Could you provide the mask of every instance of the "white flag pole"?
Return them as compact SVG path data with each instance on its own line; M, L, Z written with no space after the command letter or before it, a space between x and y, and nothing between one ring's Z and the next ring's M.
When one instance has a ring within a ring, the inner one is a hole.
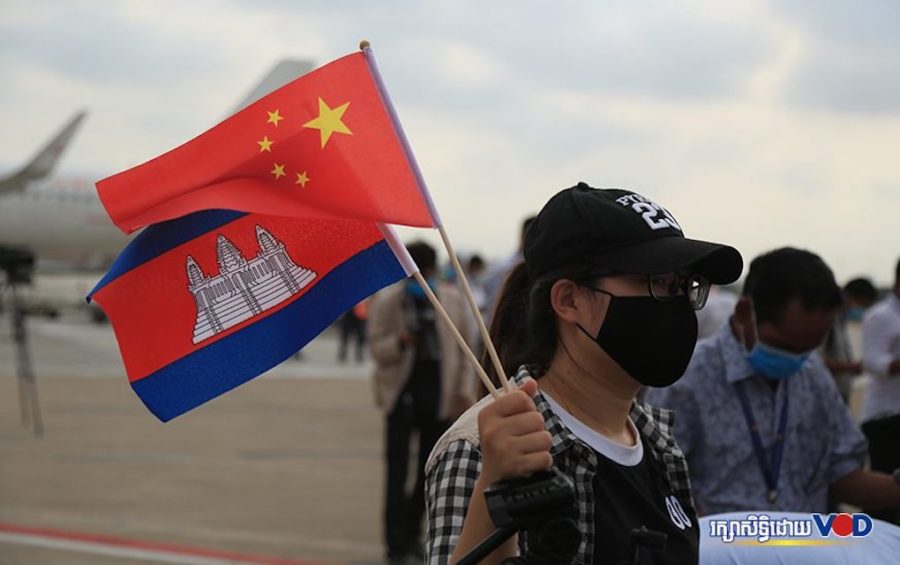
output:
M505 391L511 391L511 385L504 371L498 355L490 337L489 333L480 310L477 305L466 275L459 261L444 227L440 226L439 231L458 278L461 281L467 301L474 316L477 321L482 338L495 370Z
M405 247L400 240L398 235L391 225L385 224L378 224L388 244L408 276L413 276L424 291L427 297L440 317L450 330L457 343L487 389L494 398L498 398L499 394L492 382L448 314L439 301L420 272L417 266Z
M436 207L431 197L395 110L380 75L370 44L367 40L362 40L359 47L365 56L370 68L372 75L405 153L434 223L439 230L446 249L459 279L463 284L464 294L473 316L477 322L486 348L493 363L495 371L505 391L513 390L500 361L472 292L465 273L461 267L443 225Z
M487 389L495 399L499 397L499 393L474 354L465 342L465 340L453 323L449 315L440 303L435 295L420 272L416 271L413 275L419 284L424 290L426 295L442 319L450 329L459 345L471 364L475 369L483 383Z

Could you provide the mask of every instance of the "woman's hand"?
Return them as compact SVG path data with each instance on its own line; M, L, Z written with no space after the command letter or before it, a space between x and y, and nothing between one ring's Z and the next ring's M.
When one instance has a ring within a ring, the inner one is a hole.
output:
M478 417L482 470L474 488L462 529L449 562L454 564L494 531L495 525L490 517L483 491L497 481L509 478L525 476L537 471L549 469L553 463L549 450L552 444L551 434L544 429L543 418L536 408L532 397L537 393L537 382L528 377L520 387L508 393L503 393L480 410ZM481 564L498 564L517 554L517 537L513 536L482 561Z
M482 470L479 481L484 488L502 479L527 476L534 472L548 469L554 464L550 451L552 444L551 434L545 430L543 418L536 408L532 397L537 393L537 382L528 377L519 388L509 393L504 393L481 410L478 417L478 424L482 457Z

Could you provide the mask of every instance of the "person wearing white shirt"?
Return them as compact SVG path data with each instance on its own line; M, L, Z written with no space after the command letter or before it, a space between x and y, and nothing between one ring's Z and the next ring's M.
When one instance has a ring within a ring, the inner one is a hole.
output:
M900 467L900 260L896 267L894 287L885 299L869 310L863 321L863 367L870 375L861 416L862 429L869 441L870 466L874 470L891 472ZM889 514L876 514L883 519L888 519L900 524L900 510Z

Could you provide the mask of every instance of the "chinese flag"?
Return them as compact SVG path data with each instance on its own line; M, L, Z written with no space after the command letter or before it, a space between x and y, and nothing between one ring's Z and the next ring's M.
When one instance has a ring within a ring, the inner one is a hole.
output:
M127 234L147 225L209 209L225 209L271 215L310 218L343 218L424 227L438 226L413 157L390 110L390 104L366 52L345 56L280 88L183 145L141 165L97 182L98 193L112 221Z

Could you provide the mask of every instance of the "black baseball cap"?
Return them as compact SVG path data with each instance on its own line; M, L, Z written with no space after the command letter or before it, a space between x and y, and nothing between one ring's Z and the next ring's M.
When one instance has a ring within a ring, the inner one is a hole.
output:
M713 284L727 284L733 282L741 275L743 264L742 257L736 249L726 245L685 238L680 225L665 208L633 191L620 189L595 189L582 182L576 186L563 190L552 197L538 214L526 233L524 248L525 261L530 277L535 278L561 267L587 262L616 272L652 275L684 270L705 276Z

